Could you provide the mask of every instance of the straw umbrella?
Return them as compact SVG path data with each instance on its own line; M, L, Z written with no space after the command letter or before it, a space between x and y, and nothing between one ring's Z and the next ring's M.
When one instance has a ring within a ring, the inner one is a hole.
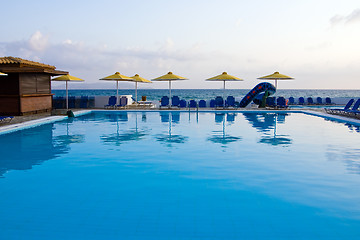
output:
M118 99L118 82L121 81L134 81L134 79L130 77L123 75L122 75L118 72L115 73L115 74L99 79L101 80L116 81L117 92L116 93L116 99Z
M281 74L278 72L273 72L275 73L265 76L257 78L260 79L264 79L275 80L275 88L277 88L277 80L286 80L295 79L286 75Z
M223 98L225 98L225 83L228 81L243 81L243 79L235 77L226 73L226 72L221 73L223 74L207 79L205 80L208 81L223 81Z
M84 80L70 75L68 74L52 79L52 81L65 81L66 83L66 108L68 111L68 82L71 81L84 81Z
M151 80L154 81L169 81L169 98L171 102L169 103L172 104L171 97L171 83L172 81L183 80L187 80L189 79L173 74L172 72L168 72L168 74L164 75L154 79Z
M138 82L145 83L152 83L151 81L141 77L137 74L136 74L132 77L130 77L134 79L135 83L135 98L137 104L137 84Z

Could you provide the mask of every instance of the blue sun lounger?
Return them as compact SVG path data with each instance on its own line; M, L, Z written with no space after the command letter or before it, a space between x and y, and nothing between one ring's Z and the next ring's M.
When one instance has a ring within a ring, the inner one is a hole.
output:
M183 99L179 101L179 107L182 108L186 108L187 104L186 100Z
M349 115L353 115L360 114L360 111L358 110L360 106L360 97L355 103L351 109L347 110L344 111L345 114Z
M192 100L189 101L189 108L197 108L197 102L196 101L192 99Z
M116 106L117 99L116 96L110 96L108 100L108 104L103 107L107 108L115 108Z
M15 117L11 116L0 116L0 123L6 123L11 122L11 120Z
M169 107L169 97L165 96L163 96L160 101L161 101L160 105L160 109L162 107Z
M326 97L325 100L325 104L329 105L333 103L332 102L330 97Z
M314 102L312 97L308 97L307 100L307 102L309 105L313 105L314 103Z
M228 96L225 102L226 102L225 106L228 107L235 107L235 98L232 96Z
M172 97L171 106L178 107L179 107L180 103L180 100L178 96L174 96Z
M323 104L322 98L321 97L317 97L316 100L316 104L321 105Z
M350 99L343 109L331 109L325 108L325 110L327 113L334 114L340 114L347 111L348 110L349 110L354 101L354 99Z
M199 108L206 108L206 101L204 100L200 100L199 103Z
M294 105L295 104L295 100L294 97L290 97L289 99L289 103L290 105Z
M304 97L300 97L298 102L300 105L304 105L305 104L305 100Z

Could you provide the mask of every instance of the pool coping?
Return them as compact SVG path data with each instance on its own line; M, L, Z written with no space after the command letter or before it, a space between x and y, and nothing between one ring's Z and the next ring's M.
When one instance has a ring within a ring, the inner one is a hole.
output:
M204 112L223 112L246 113L301 113L305 114L324 118L341 122L348 123L360 126L360 120L337 115L333 115L326 113L317 111L309 110L270 110L240 109L242 110L237 109L211 110L213 109L190 110L180 110L168 109L164 110L138 109L131 109L127 110L89 110L75 111L73 116L77 117L93 113L94 112L149 112ZM68 116L53 116L29 121L21 123L4 126L0 128L0 135L6 134L20 130L31 128L41 125L51 123L68 119Z
M52 116L34 120L29 121L21 123L13 124L1 127L0 128L0 135L1 135L13 132L20 130L31 128L41 125L54 122L61 121L68 118L68 116L63 115L65 116ZM83 110L85 111L80 111L74 112L74 116L76 117L88 114L92 112L91 110Z

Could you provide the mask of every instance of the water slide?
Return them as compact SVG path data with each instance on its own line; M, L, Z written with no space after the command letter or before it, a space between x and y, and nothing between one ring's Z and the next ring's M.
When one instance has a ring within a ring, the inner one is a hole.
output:
M262 82L257 85L247 93L240 103L240 107L243 108L247 106L249 104L255 99L259 100L256 102L261 102L265 94L265 96L264 100L269 96L275 93L276 92L276 88L270 83L266 82Z

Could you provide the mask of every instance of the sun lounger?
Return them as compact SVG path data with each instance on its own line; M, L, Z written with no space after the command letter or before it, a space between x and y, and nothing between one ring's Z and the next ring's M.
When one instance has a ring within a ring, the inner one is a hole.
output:
M313 105L314 103L314 102L312 97L308 97L307 100L307 102L309 105Z
M331 98L330 97L326 97L325 99L325 103L328 105L332 104Z
M300 97L298 102L300 106L301 105L304 105L305 104L305 100L304 97Z
M108 104L103 107L107 108L115 108L116 106L117 99L116 96L110 96L108 102Z
M290 97L289 100L289 105L294 105L295 104L295 100L294 97Z
M275 108L276 106L276 102L275 104L276 98L274 97L268 97L266 100L266 106L268 107Z
M358 110L360 106L360 97L355 103L351 109L347 110L344 111L345 114L349 115L353 115L353 116L357 114L360 114L360 111Z
M11 122L11 120L15 117L11 116L0 116L0 123L6 123Z
M189 101L189 108L197 108L197 102L196 101L192 99L192 100Z
M199 108L206 108L206 101L204 100L200 100L199 103Z
M323 103L323 102L321 97L317 97L316 100L316 102L318 105L322 105Z
M334 114L340 114L350 109L351 105L354 103L354 99L350 99L343 109L331 109L325 108L325 110L327 113Z
M75 96L70 96L68 99L68 107L71 108L75 108Z
M80 101L80 108L88 108L88 100L89 100L88 96L81 96Z
M182 99L181 101L180 99L179 106L181 108L186 108L187 104L186 100Z
M123 108L125 108L127 106L128 102L128 101L127 97L123 96L120 98L120 104L116 106L118 107Z
M228 96L226 100L226 105L225 103L226 107L235 107L235 98L232 96Z
M172 97L171 106L178 107L180 103L180 100L178 96L174 96Z
M224 107L224 101L222 97L221 96L217 96L215 99L215 107Z
M286 101L284 97L278 97L276 100L277 104L277 108L286 108L288 107L286 103Z
M54 97L53 101L53 105L55 109L64 109L65 103L65 98L63 97Z
M169 107L169 97L165 96L163 96L160 101L160 108L163 107Z

